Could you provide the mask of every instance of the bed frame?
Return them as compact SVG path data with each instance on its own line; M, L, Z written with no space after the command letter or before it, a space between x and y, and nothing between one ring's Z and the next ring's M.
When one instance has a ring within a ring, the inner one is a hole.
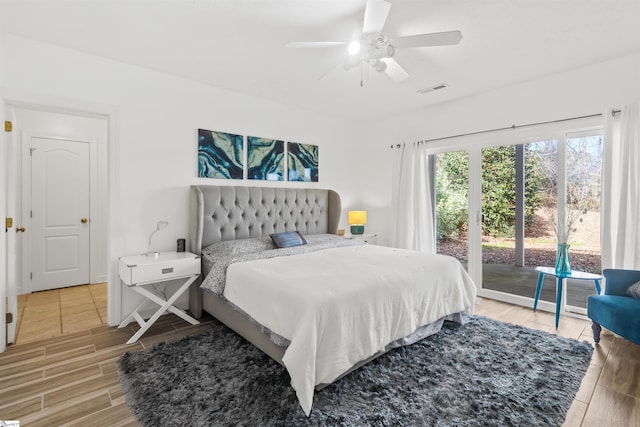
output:
M190 235L189 246L191 252L200 255L203 248L217 242L249 238L264 237L275 232L298 230L303 234L336 234L341 214L341 199L335 191L323 189L253 187L231 186L205 186L193 185L191 189ZM260 326L253 322L245 315L236 310L223 298L201 290L202 277L191 286L189 308L194 317L200 318L203 310L207 312L250 342L281 365L286 347L276 345ZM392 349L413 343L440 330L444 320L443 318L430 324L419 327L412 334L388 344L385 348L365 360L358 362L336 379L341 378ZM317 384L315 389L320 390L330 384Z
M189 250L199 255L203 249L216 242L249 238L264 237L275 232L299 230L302 234L336 234L341 214L341 199L335 191L324 189L255 187L231 186L207 186L193 185L191 189L191 196ZM202 279L195 282L190 289L190 311L197 318L201 318L203 309L281 364L286 348L273 343L268 335L262 332L261 328L228 304L225 299L203 291L200 287Z

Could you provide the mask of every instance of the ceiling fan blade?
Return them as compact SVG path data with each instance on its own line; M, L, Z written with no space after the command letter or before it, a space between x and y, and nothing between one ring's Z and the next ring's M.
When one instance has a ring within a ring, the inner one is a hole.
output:
M363 33L373 33L378 34L382 32L385 23L391 6L391 3L384 0L367 0L364 17Z
M345 42L290 42L284 45L287 48L322 48L340 46L345 44Z
M385 72L391 79L398 82L403 81L409 78L409 74L392 58L383 58L379 60L386 63L386 67Z
M394 47L399 48L426 47L434 46L453 45L458 44L462 38L462 33L459 31L446 31L448 32L443 32L423 34L408 36L393 38L392 43Z

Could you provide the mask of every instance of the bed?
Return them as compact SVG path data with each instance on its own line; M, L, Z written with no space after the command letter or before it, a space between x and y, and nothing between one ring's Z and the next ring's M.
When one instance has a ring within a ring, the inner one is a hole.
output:
M395 347L411 344L438 331L446 319L463 323L466 315L473 312L476 288L461 264L451 257L376 246L336 236L341 212L340 196L332 190L319 189L224 186L191 186L190 250L203 258L203 277L190 289L190 310L195 317L201 317L203 309L287 368L302 409L307 416L311 412L314 392ZM288 248L275 248L270 234L297 231L306 244Z

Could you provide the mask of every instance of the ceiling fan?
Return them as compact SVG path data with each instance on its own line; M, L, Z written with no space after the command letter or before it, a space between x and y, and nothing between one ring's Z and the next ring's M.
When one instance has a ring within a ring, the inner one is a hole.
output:
M360 38L349 41L301 42L289 42L284 46L288 48L317 48L343 46L347 46L348 55L342 65L346 71L359 65L364 66L368 65L376 71L385 73L395 81L402 81L408 78L408 74L393 57L396 49L407 48L453 45L458 44L462 38L462 33L458 31L451 31L396 37L391 38L382 33L387 17L391 7L391 3L385 0L367 0L365 8L363 29Z

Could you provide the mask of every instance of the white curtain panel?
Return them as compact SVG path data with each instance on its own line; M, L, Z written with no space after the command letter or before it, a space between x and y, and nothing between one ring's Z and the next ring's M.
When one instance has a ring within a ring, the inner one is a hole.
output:
M611 108L605 112L604 153L603 152L601 217L602 229L601 243L602 249L602 268L640 269L640 116L638 103L622 106L620 112L613 116Z
M428 157L425 143L409 143L393 149L392 214L392 227L390 235L390 246L398 248L414 250L430 253L435 253L435 237L432 201L430 194L430 175Z

